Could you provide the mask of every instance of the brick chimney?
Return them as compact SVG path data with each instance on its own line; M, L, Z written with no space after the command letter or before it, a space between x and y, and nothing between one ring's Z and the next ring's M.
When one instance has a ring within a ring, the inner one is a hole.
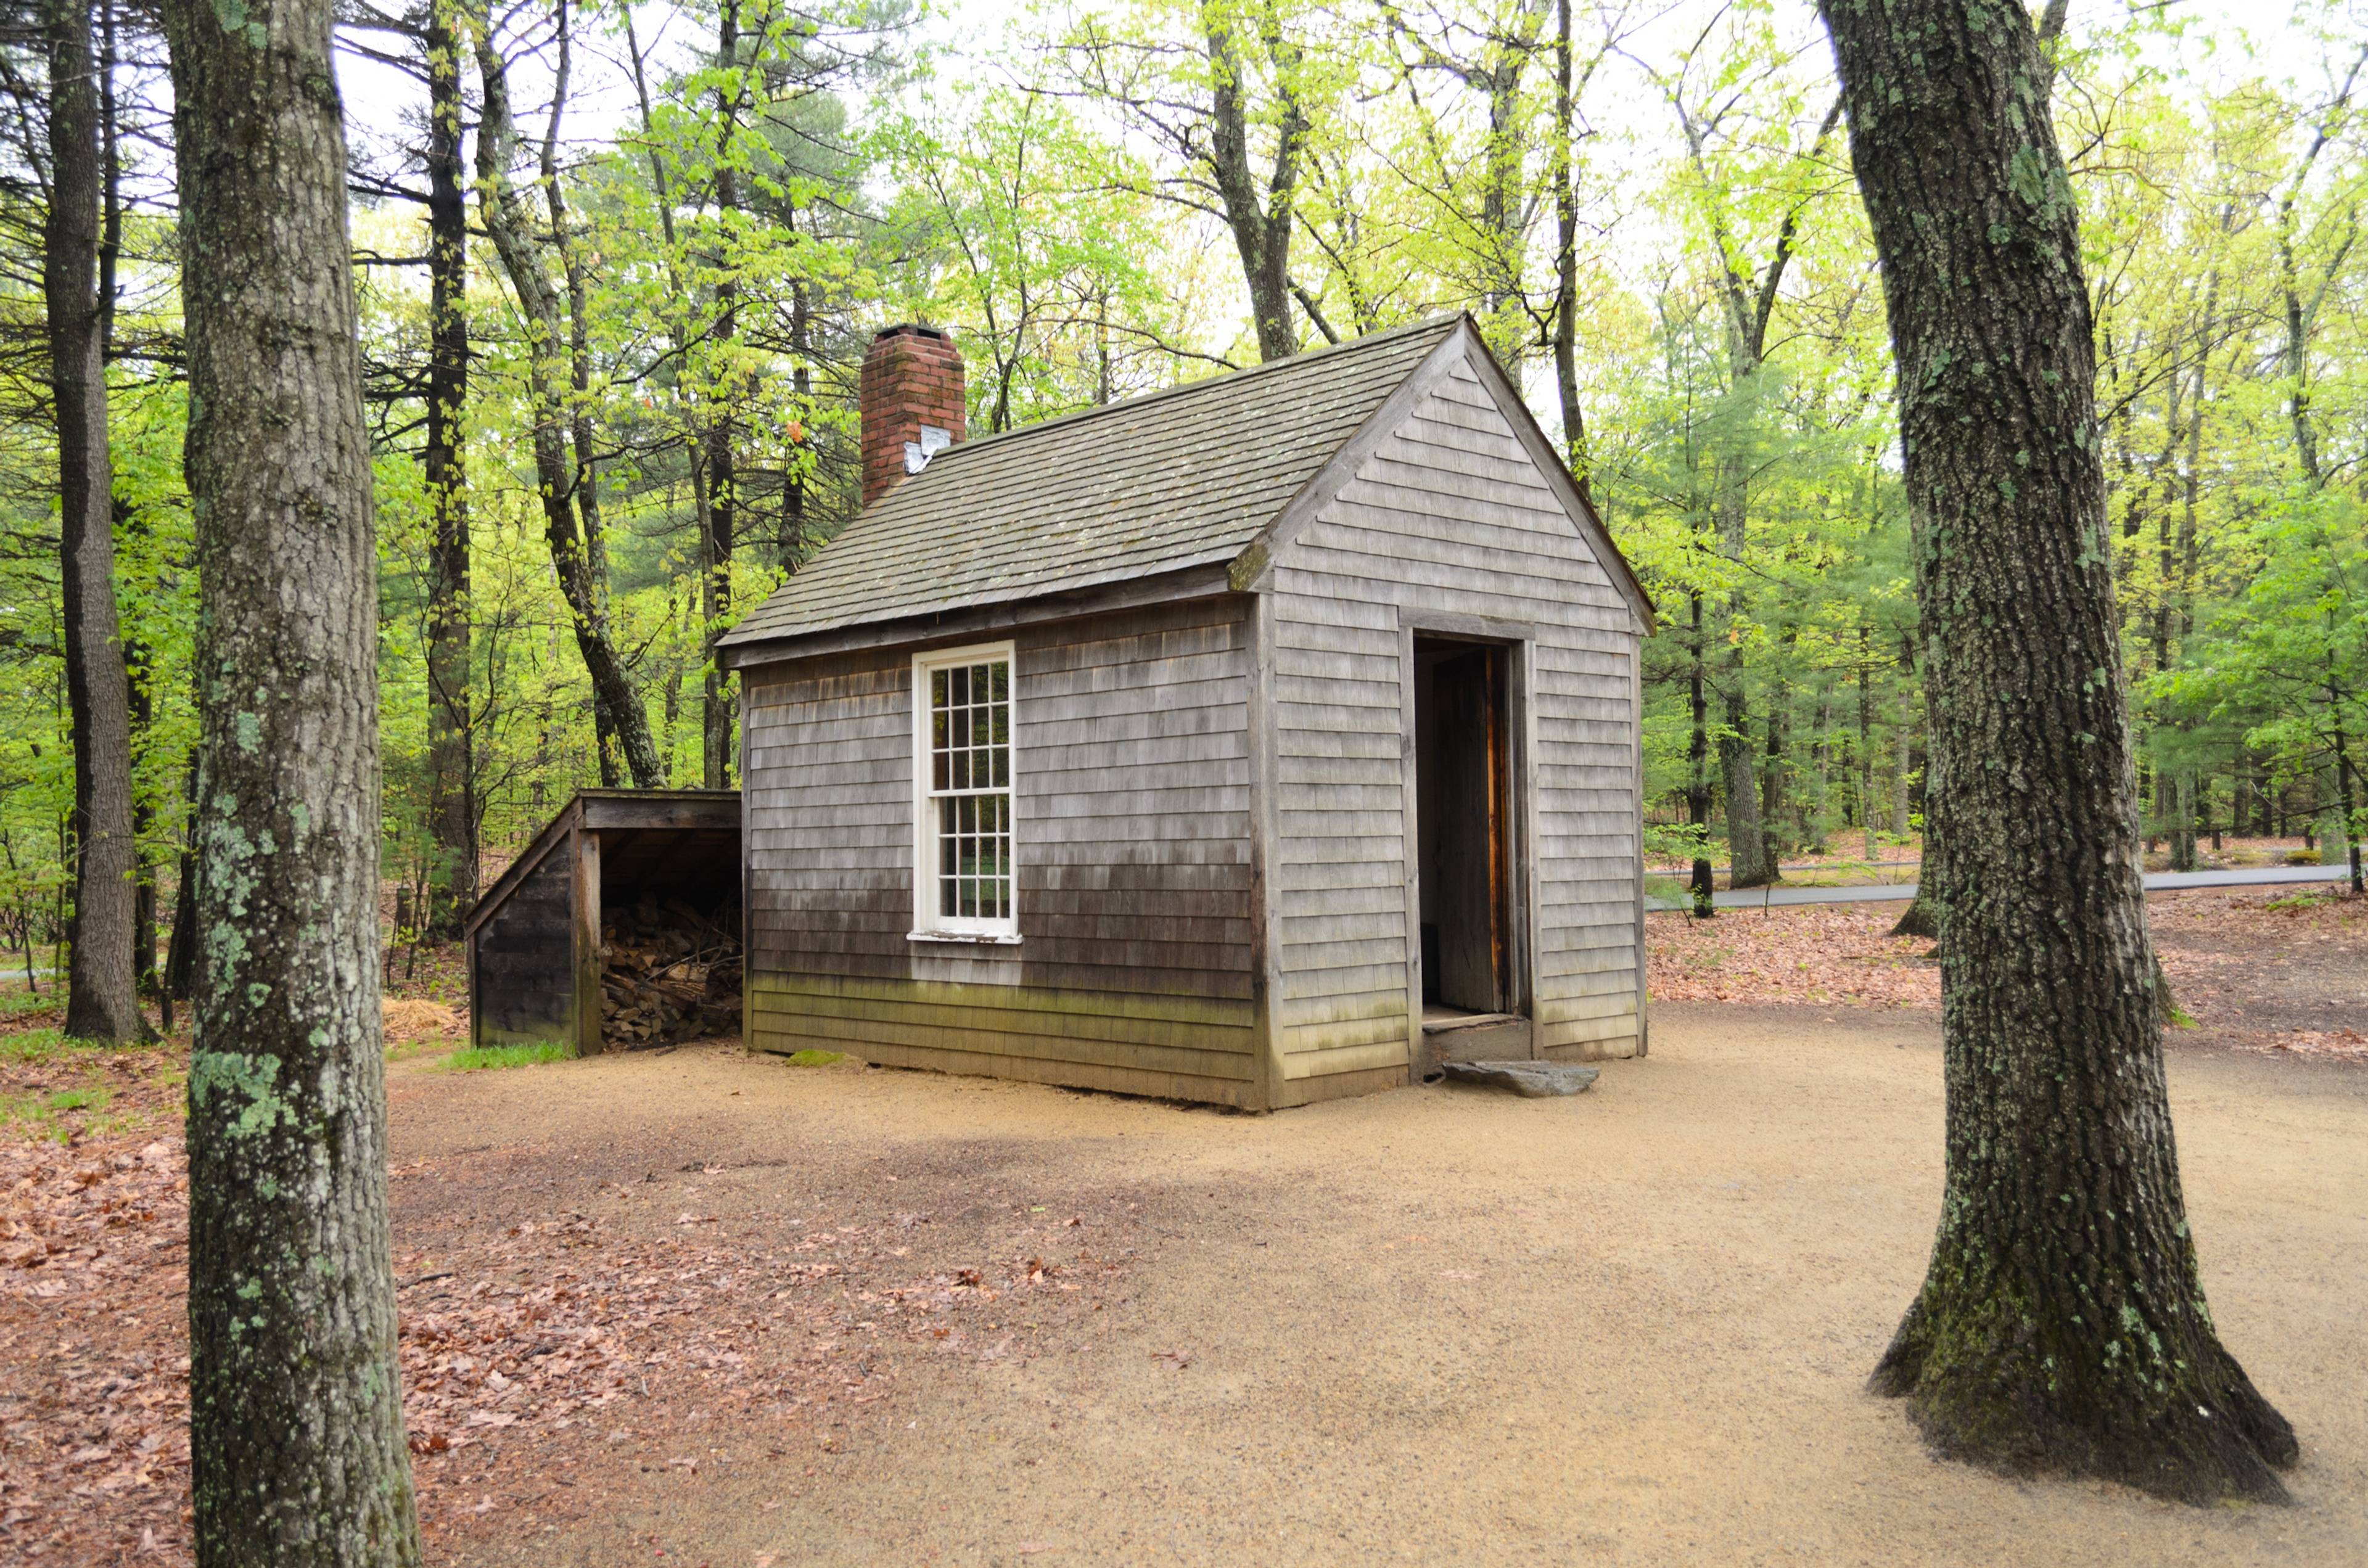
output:
M962 356L945 329L908 322L878 332L867 352L860 377L863 506L869 506L941 448L965 438L965 375Z

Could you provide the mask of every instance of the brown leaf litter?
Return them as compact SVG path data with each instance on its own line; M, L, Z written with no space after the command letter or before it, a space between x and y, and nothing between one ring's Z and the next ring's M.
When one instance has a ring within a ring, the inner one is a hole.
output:
M420 1517L438 1556L468 1533L516 1531L521 1509L548 1521L599 1507L598 1476L638 1461L697 1470L699 1454L644 1456L652 1444L679 1444L679 1409L777 1442L837 1426L894 1394L904 1358L923 1353L996 1362L1031 1358L1036 1325L1059 1311L1091 1311L1131 1256L1090 1212L1060 1227L1064 1256L1015 1240L1011 1256L917 1274L905 1260L926 1215L905 1214L866 1224L797 1222L768 1212L690 1215L698 1223L641 1235L598 1213L565 1210L493 1233L465 1231L398 1254L399 1343ZM186 1317L188 1185L177 1117L166 1116L168 1136L0 1142L0 1559L46 1564L190 1562ZM457 1175L421 1162L393 1170L398 1248L405 1246L404 1187Z

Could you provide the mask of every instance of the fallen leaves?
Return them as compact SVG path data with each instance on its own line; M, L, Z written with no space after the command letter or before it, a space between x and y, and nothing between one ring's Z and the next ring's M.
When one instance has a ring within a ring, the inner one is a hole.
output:
M2276 1033L2261 1039L2239 1041L2240 1049L2271 1054L2281 1053L2368 1063L2368 1035L2347 1027L2329 1030L2299 1030Z
M976 1248L960 1269L908 1261L933 1222L927 1213L787 1215L737 1208L679 1189L651 1202L643 1185L579 1177L571 1208L534 1218L489 1218L464 1205L424 1236L413 1213L427 1194L484 1180L458 1155L396 1167L397 1288L406 1425L422 1517L430 1539L515 1533L528 1507L542 1521L595 1511L599 1500L553 1473L571 1465L624 1472L639 1459L689 1483L711 1473L700 1460L666 1463L685 1408L732 1434L791 1425L828 1429L895 1395L901 1346L1014 1364L1038 1354L1031 1330L1112 1283L1126 1271L1125 1217L1042 1221ZM68 1562L189 1561L186 1313L187 1184L176 1076L133 1107L147 1124L135 1136L64 1142L17 1134L0 1142L0 1559ZM84 1066L136 1085L173 1064L169 1051L93 1053ZM706 1161L683 1179L709 1183L723 1170ZM504 1176L516 1179L515 1149L503 1146ZM981 1239L968 1232L945 1240L968 1251Z
M36 1549L57 1562L101 1551L186 1557L188 1536L180 1515L188 1491L183 1267L188 1187L178 1139L151 1139L99 1144L38 1139L0 1147L0 1555L28 1558Z
M453 1008L431 1000L420 998L386 998L382 1003L384 1037L391 1043L409 1043L427 1040L458 1040L468 1031L465 1018Z
M1782 905L1765 910L1725 910L1705 922L1677 913L1652 913L1645 921L1649 994L1655 1001L1938 1008L1939 968L1927 958L1933 945L1928 940L1888 936L1905 904Z

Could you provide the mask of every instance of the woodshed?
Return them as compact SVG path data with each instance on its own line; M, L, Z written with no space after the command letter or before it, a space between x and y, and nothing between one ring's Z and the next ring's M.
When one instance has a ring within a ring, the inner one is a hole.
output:
M873 1062L1269 1108L1406 1084L1447 1058L1617 1057L1645 1051L1638 655L1651 611L1632 574L1469 319L1460 315L965 442L960 355L938 329L895 326L876 338L863 370L865 510L723 642L743 679L747 1040L768 1050L833 1049Z

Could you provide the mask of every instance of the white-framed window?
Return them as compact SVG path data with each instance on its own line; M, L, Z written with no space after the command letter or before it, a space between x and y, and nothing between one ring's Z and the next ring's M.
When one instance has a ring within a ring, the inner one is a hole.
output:
M1014 852L1013 644L1003 642L923 653L914 658L916 830L916 936L1010 941L1019 940Z

